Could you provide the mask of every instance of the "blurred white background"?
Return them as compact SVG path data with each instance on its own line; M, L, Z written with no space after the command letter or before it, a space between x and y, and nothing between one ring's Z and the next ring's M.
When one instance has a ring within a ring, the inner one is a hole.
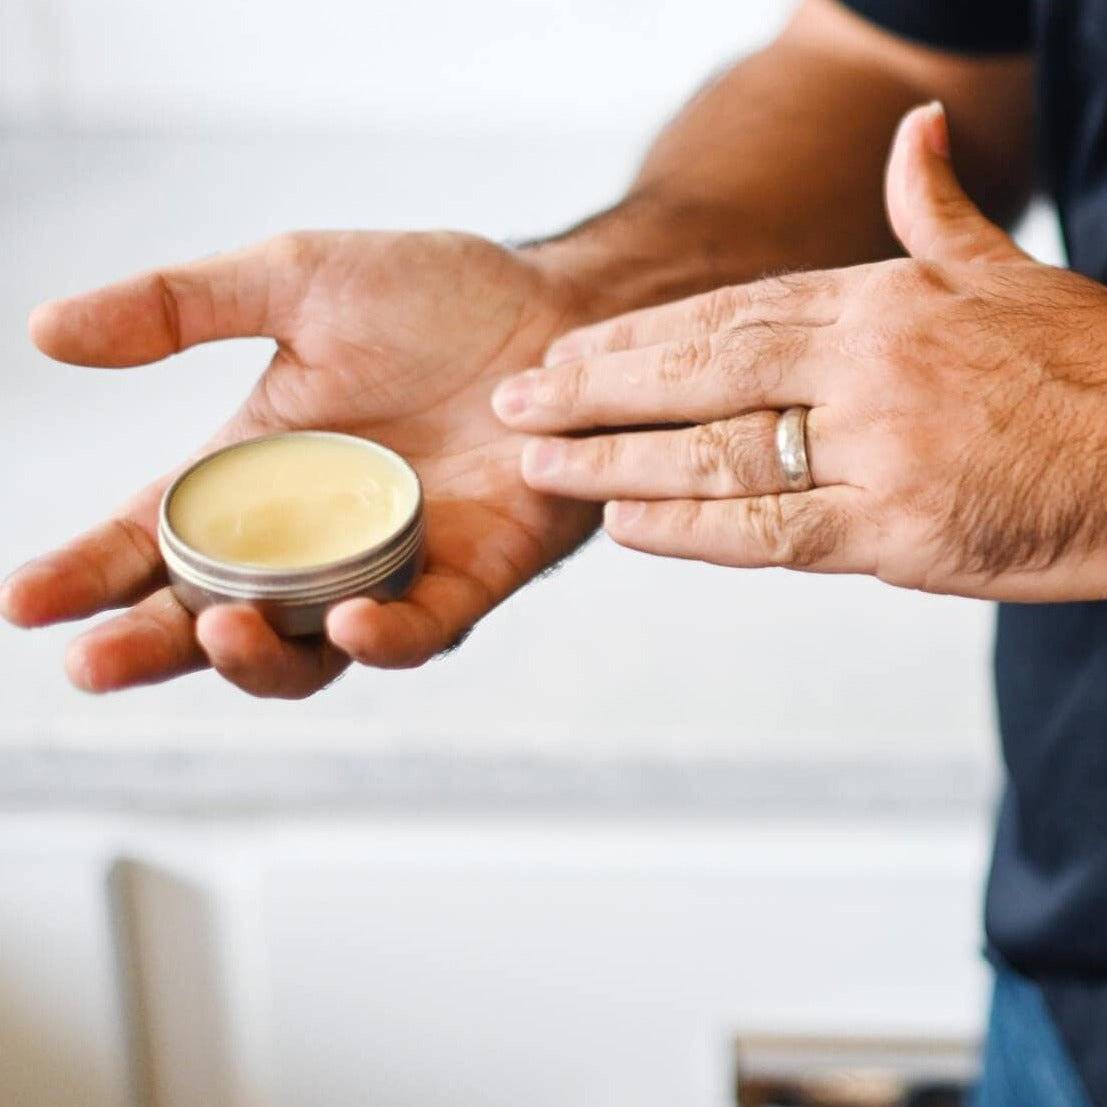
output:
M281 0L201 0L185 5L133 0L5 0L0 25L0 86L6 122L20 129L47 126L158 131L333 131L343 128L481 136L505 131L614 134L640 139L717 65L771 38L792 5L786 0L695 0L685 5L609 0L482 0L464 4L329 0L303 4Z
M307 704L255 703L208 674L107 699L82 697L61 676L65 630L26 634L0 627L0 805L8 811L0 847L0 951L0 1034L0 1092L21 1107L122 1102L170 1104L505 1103L708 1104L725 1100L727 1040L739 1026L972 1032L981 1006L976 897L995 764L988 668L992 612L982 604L896 592L868 581L733 572L636 556L600 540L486 620L460 651L413 674L356 672ZM23 320L34 303L160 262L197 256L296 226L460 227L503 239L555 230L616 199L651 133L714 68L766 41L788 15L784 0L470 0L464 4L347 0L1 0L0 5L0 458L1 572L92 524L137 486L184 456L238 402L267 356L263 342L202 348L150 369L110 373L52 365L27 344ZM139 961L144 1010L172 1014L138 1023L119 977L118 948ZM1056 257L1051 216L1040 212L1025 231L1032 249ZM105 880L123 857L138 888L122 909Z

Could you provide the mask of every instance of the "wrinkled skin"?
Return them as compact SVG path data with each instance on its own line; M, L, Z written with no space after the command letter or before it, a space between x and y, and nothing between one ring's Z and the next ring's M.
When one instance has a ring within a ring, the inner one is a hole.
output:
M524 451L523 474L534 489L609 503L605 526L616 541L641 550L726 564L871 574L899 586L988 598L1041 601L1107 598L1107 288L1081 276L1036 263L973 207L953 175L944 113L934 105L912 112L901 125L887 175L891 223L912 257L853 269L797 275L731 288L576 331L550 348L546 367L503 382L493 400L506 425L537 435ZM808 406L807 443L815 490L787 491L773 439L780 410ZM616 427L636 431L567 439L565 432Z
M302 697L327 684L353 660L376 667L416 666L458 641L478 619L529 579L574 549L595 527L598 515L590 506L555 501L530 489L519 476L521 437L495 420L488 398L498 378L540 358L550 339L580 319L572 287L528 257L461 234L334 233L291 234L240 252L146 274L102 290L40 307L31 318L32 337L43 351L63 361L120 368L156 360L196 343L248 334L276 338L277 352L244 405L214 437L208 447L293 428L331 429L377 439L409 458L423 479L427 504L428 552L426 571L405 601L382 605L363 598L338 605L328 614L325 640L284 641L249 606L212 607L195 621L167 589L155 539L157 505L171 475L155 480L101 527L14 573L0 593L0 611L18 625L39 626L122 606L126 610L75 640L66 659L71 679L85 690L102 691L168 679L210 664L243 689L261 696Z

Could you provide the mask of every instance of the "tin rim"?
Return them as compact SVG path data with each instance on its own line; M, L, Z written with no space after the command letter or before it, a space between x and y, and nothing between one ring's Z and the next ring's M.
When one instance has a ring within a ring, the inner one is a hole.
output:
M313 430L277 432L233 443L200 457L179 473L163 494L158 512L158 531L163 547L163 559L170 553L175 562L174 569L200 581L224 588L239 585L272 593L303 589L313 591L361 581L363 577L377 578L382 570L390 571L422 544L424 536L423 513L424 499L421 481L413 466L396 451L373 440L340 432ZM402 523L388 537L345 558L292 568L267 566L221 560L200 552L186 542L173 528L169 520L169 507L178 488L194 472L213 459L231 451L266 441L291 437L325 438L350 443L378 454L410 476L416 492L414 504Z
M354 572L335 577L310 576L279 582L242 576L233 578L200 572L178 557L171 548L162 549L163 557L170 573L207 591L239 599L286 599L291 602L307 602L332 598L374 586L400 570L421 552L425 544L425 532L421 526L413 529L387 558L369 561Z

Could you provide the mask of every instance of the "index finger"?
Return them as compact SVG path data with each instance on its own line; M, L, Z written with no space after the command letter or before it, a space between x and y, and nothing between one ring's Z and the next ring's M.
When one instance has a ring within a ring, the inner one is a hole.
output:
M831 270L778 276L742 285L728 286L662 306L636 310L600 323L568 332L548 348L544 361L546 368L598 354L641 348L678 340L704 338L733 326L757 322L812 326L831 325L837 321L840 304L840 281L837 273Z
M620 427L709 422L765 408L812 407L824 401L831 361L820 332L803 326L751 324L708 336L590 357L557 367L528 371L500 382L491 400L498 417L512 428L543 434Z

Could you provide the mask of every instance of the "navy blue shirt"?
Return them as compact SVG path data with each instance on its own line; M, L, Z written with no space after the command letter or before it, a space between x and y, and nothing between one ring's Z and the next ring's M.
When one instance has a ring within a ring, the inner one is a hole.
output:
M988 943L998 955L1040 983L1095 1104L1107 1107L1107 603L1076 603L1061 605L1005 605L1000 609L996 651L996 680L1007 783L999 819L985 912ZM893 32L934 47L960 53L1034 52L1038 62L1038 123L1042 178L1059 207L1070 266L1096 280L1107 281L1107 0L846 0L847 5Z

